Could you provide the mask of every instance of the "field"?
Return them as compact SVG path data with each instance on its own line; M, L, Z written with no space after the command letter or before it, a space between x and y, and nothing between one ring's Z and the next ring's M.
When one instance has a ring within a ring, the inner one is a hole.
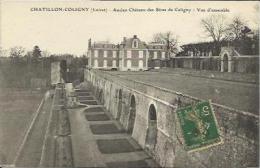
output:
M37 109L43 97L43 93L34 91L13 89L7 88L9 89L0 89L0 164L12 164L18 149L18 148L22 141L26 131L30 124L32 117L34 113Z

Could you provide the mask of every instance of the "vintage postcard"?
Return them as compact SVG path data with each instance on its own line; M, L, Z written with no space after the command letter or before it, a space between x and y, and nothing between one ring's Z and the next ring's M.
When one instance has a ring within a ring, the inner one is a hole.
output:
M95 1L67 0L63 1L37 0L1 0L0 5L0 167L108 167L115 168L130 167L170 167L175 168L206 167L236 168L259 167L259 1Z

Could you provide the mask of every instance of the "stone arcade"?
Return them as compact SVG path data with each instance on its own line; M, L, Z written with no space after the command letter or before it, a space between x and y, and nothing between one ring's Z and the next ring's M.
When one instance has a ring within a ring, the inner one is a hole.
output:
M172 91L144 83L139 82L129 79L120 77L107 72L92 69L85 72L85 80L94 92L94 95L100 97L100 101L103 102L105 107L112 115L116 119L123 125L124 129L128 131L141 147L147 150L162 167L190 167L190 165L197 167L214 167L218 165L220 167L241 167L253 165L257 163L257 136L254 132L258 129L258 124L259 117L253 114L241 111L221 105L212 104L220 127L221 135L224 141L224 144L205 150L199 152L189 153L183 149L183 141L180 128L178 124L178 120L175 112L178 106L184 106L193 102L199 101L198 99L181 93Z

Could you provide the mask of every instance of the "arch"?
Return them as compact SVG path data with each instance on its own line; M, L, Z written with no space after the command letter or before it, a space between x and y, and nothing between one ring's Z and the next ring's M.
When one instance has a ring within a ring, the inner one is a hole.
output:
M233 72L234 70L234 64L233 60L234 54L234 48L230 47L223 47L222 46L220 55L221 65L221 72Z
M146 137L145 143L145 147L149 149L149 150L153 150L154 149L157 142L157 113L156 108L154 104L152 104L149 106L148 115L148 127Z
M118 93L118 111L116 119L120 120L121 115L122 111L123 103L122 98L123 100L122 96L123 98L122 93L122 89L120 89Z
M136 102L135 97L133 94L130 99L130 105L129 116L128 125L127 132L130 134L132 134L134 127L135 120L136 114Z
M151 120L152 121L156 121L157 119L156 110L154 104L151 104L149 108L149 122Z

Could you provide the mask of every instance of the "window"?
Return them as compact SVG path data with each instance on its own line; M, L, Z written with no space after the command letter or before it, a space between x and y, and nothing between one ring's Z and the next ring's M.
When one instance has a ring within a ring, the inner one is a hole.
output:
M135 40L134 42L134 48L138 47L137 46L137 42Z
M98 60L96 58L94 61L94 67L98 67Z
M165 59L165 52L162 52L162 59Z
M136 39L134 39L132 43L132 48L138 48L138 40Z
M116 51L113 51L113 58L116 58Z
M155 50L154 55L154 59L157 59L157 52Z
M104 56L106 59L107 55L107 51L104 51Z
M105 60L103 61L104 67L107 67L107 60Z
M131 50L128 50L127 53L127 58L131 58Z
M116 60L113 60L112 65L114 67L116 67Z
M143 51L139 51L139 58L143 58Z
M139 68L141 68L142 70L143 66L143 60L139 60Z
M96 57L97 59L98 55L98 50L95 50L94 53L94 57Z
M127 60L127 68L131 68L131 60Z

